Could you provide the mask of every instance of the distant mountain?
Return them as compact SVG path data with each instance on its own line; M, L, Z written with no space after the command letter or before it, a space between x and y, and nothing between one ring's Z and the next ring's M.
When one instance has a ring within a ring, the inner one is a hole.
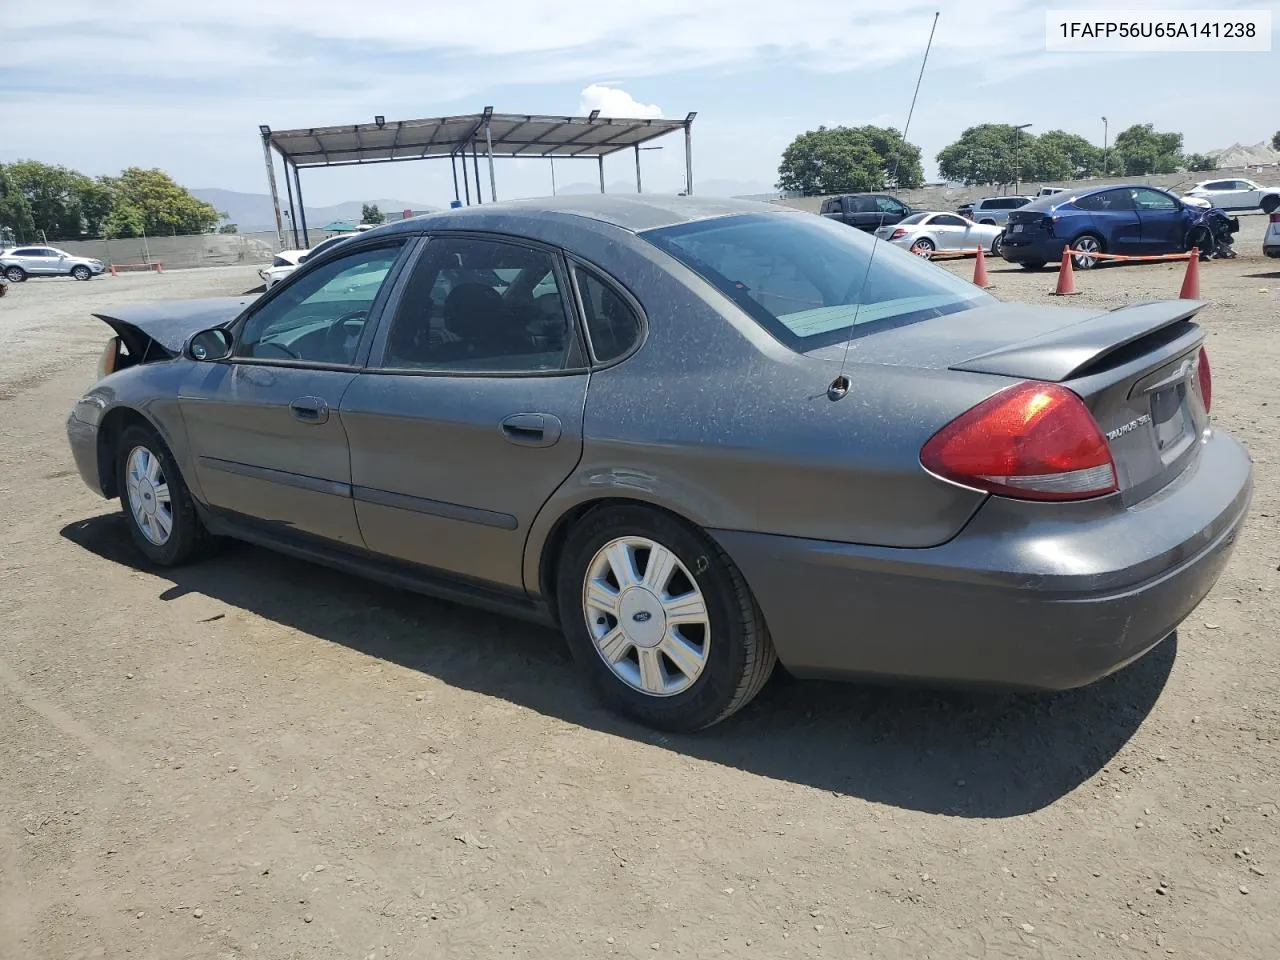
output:
M694 180L695 194L714 197L730 197L763 195L776 195L776 189L764 182L714 178L703 181ZM586 194L599 192L599 183L575 182L556 187L558 194ZM620 181L606 182L606 192L610 194L632 194L636 193L634 181ZM683 189L683 183L673 187L669 184L646 186L645 192L670 195L678 193Z
M258 231L275 230L274 213L270 196L266 194L253 194L214 188L198 188L190 190L192 195L211 204L227 214L227 222L236 223L241 233ZM376 203L383 213L397 212L406 209L422 212L439 209L437 205L383 198L370 201L346 201L335 205L305 208L307 224L312 230L334 220L359 220L364 202ZM287 198L281 196L282 210L287 206Z

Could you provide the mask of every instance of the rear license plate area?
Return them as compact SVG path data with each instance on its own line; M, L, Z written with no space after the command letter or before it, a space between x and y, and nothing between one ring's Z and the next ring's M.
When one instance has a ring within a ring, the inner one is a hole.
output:
M1018 233L1022 232L1023 228L1023 224L1019 223L1016 223L1011 226L1011 233Z
M1188 407L1188 384L1184 381L1166 389L1155 392L1151 395L1151 418L1155 436L1157 449L1163 461L1169 463L1178 457L1194 439L1194 423Z

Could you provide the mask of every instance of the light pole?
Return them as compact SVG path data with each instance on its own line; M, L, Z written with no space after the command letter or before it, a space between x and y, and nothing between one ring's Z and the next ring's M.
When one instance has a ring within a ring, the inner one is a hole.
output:
M1104 152L1102 164L1102 175L1105 179L1108 175L1108 117L1101 117L1104 127Z
M1018 192L1020 177L1020 135L1022 130L1033 126L1029 123L1015 126L1015 196Z
M551 177L552 193L554 197L556 194L556 184L554 168L554 156L549 157L551 172Z

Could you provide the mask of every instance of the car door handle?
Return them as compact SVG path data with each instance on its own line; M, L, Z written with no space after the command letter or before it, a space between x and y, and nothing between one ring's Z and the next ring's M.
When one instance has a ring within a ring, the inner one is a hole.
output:
M509 416L502 421L500 425L504 438L514 444L536 447L549 447L558 442L562 433L562 422L552 414L534 413L522 413Z
M289 408L294 418L301 422L311 424L322 424L328 421L329 415L329 406L323 398L310 396L298 398L290 403Z

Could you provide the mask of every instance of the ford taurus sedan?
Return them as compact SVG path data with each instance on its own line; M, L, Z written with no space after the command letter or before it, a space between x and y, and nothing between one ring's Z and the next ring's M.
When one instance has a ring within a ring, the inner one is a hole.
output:
M155 565L192 560L213 537L232 536L428 593L557 624L604 701L627 716L663 729L698 729L731 715L760 690L778 661L798 677L871 677L1051 690L1086 684L1139 657L1169 635L1215 584L1247 512L1253 468L1243 447L1210 423L1211 376L1195 302L1147 303L1109 311L1008 305L910 253L818 216L764 205L693 198L565 197L454 210L382 226L316 257L260 298L153 304L101 314L116 333L103 354L100 381L74 406L67 423L73 457L90 488L122 502L133 543Z

